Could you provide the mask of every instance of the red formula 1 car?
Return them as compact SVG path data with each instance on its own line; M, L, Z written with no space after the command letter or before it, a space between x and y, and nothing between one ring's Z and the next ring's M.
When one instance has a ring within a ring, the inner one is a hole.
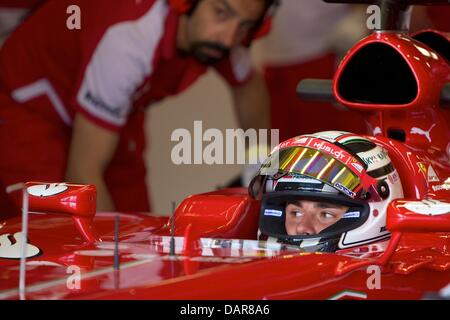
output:
M308 80L301 83L297 91L303 99L332 100L366 115L369 134L362 137L340 132L329 132L293 138L277 147L262 168L271 167L275 154L278 162L275 172L271 175L260 172L249 189L227 189L189 197L177 207L172 218L126 213L95 213L95 186L60 183L28 183L23 186L23 217L9 219L0 223L0 299L393 299L421 299L429 293L437 293L450 283L450 93L449 35L431 29L410 36L405 32L392 32L405 24L409 4L425 1L381 1L383 31L377 31L357 44L344 58L333 81ZM319 239L312 236L284 236L288 241L273 241L279 232L274 226L288 217L277 200L292 193L292 183L313 185L315 180L325 181L320 188L331 187L339 191L334 197L346 197L347 209L340 225ZM327 164L314 172L310 166L321 161ZM357 195L366 196L367 202L356 201ZM309 157L305 165L300 166L303 157ZM401 191L393 189L401 183ZM336 168L337 174L327 174ZM290 190L279 192L283 186Z

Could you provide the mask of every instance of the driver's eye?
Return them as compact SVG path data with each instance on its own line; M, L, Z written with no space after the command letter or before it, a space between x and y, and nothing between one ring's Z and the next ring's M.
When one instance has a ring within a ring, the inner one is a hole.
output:
M227 14L226 10L224 8L220 7L215 7L215 13L217 18L221 20L226 19L228 15Z
M327 212L322 212L321 214L323 218L328 219L334 219L335 217L336 216L331 213Z
M298 210L296 210L292 212L292 215L295 217L300 217L304 214L300 211Z

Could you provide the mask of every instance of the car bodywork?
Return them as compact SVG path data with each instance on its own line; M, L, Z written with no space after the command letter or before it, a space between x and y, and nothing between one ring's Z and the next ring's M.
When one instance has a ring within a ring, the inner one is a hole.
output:
M450 204L442 202L400 201L393 203L388 214L388 228L394 230L391 239L358 247L335 253L310 253L280 244L255 240L259 210L257 201L248 197L244 189L231 189L190 197L179 206L175 215L175 237L170 236L170 218L136 214L97 213L90 226L97 240L90 242L79 231L74 222L75 215L56 213L30 214L26 268L26 299L330 299L347 298L370 299L418 299L428 292L436 292L450 281L450 257L448 253L449 233L428 232L450 227L448 214L441 214ZM9 252L17 255L0 259L1 290L0 299L18 299L21 218L7 220L1 231L1 247L17 246ZM119 241L114 241L115 217L120 217ZM431 216L415 212L434 207L436 214ZM69 185L69 191L76 195L84 186ZM171 240L174 239L174 249L171 255ZM253 240L249 240L248 232L254 234ZM121 258L115 266L115 257ZM217 220L209 219L212 214Z

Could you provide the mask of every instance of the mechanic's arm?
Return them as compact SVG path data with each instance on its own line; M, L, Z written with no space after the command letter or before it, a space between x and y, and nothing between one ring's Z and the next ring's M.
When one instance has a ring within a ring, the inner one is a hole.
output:
M262 76L258 71L254 71L251 79L242 85L233 87L232 92L234 104L239 126L245 130L250 128L259 129L270 129L270 100L267 88L264 80Z
M79 183L94 184L97 189L97 211L114 211L114 205L103 178L103 174L113 156L117 146L119 138L118 133L111 132L96 125L87 119L81 114L77 113L75 117L72 133L72 139L69 154L68 165L66 175L66 180L75 183Z

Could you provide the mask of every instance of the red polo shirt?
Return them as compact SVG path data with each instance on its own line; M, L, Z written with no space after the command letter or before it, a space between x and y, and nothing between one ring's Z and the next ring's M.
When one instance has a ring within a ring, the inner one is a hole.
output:
M47 0L1 0L0 3L0 7L22 8L33 8Z
M207 71L207 67L177 51L176 42L179 15L169 7L165 0L77 0L47 1L11 35L0 52L0 90L10 102L0 105L0 150L7 150L8 156L0 158L0 179L6 185L25 180L41 179L59 181L64 179L72 122L76 113L80 112L96 124L109 130L120 132L121 137L117 151L105 175L105 179L118 210L145 210L147 206L137 203L139 196L147 203L145 183L145 166L143 160L145 141L143 129L144 116L143 109L153 102L181 92ZM231 85L243 84L251 75L250 60L246 48L238 48L216 68ZM67 9L73 5L77 5L80 13L81 29L70 29L71 16L75 11Z
M440 6L429 6L427 9L428 14L431 21L432 21L435 28L441 31L450 32L450 6L446 5L442 5Z
M184 90L208 69L190 57L184 57L176 52L176 34L179 16L171 10L165 0L143 0L139 1L119 0L78 0L59 0L48 2L22 25L6 43L0 55L0 64L2 87L6 89L17 102L33 107L35 98L41 95L47 95L53 103L45 110L39 105L39 112L45 113L48 118L62 121L69 126L76 111L82 112L103 127L116 130L124 126L130 113L137 107L146 106L151 102L176 94ZM250 66L245 49L239 48L218 69L232 85L244 82L249 76ZM66 25L70 14L66 13L67 8L74 4L78 5L81 13L81 30L69 30Z

